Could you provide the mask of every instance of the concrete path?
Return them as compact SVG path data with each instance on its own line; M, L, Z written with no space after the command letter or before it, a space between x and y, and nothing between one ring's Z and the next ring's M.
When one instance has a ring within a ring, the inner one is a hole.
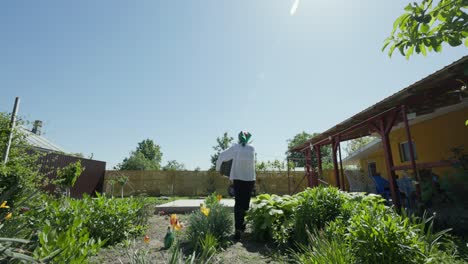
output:
M160 211L164 211L166 213L188 213L197 210L199 210L200 206L200 204L204 203L204 199L179 199L181 200L176 200L165 204L157 205L156 208L155 212L156 214L160 212ZM224 197L221 201L222 204L228 208L228 209L233 210L235 202L234 199L224 199Z

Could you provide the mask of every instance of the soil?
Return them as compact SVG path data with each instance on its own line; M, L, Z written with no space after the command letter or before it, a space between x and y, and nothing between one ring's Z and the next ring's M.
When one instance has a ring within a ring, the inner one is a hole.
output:
M169 223L169 216L165 215L155 215L150 218L148 223L149 227L147 233L150 238L149 244L144 243L143 236L139 239L127 243L127 245L122 244L107 248L101 249L100 253L92 258L90 263L118 264L125 263L131 263L131 257L137 252L143 252L148 251L147 259L152 263L167 263L173 251L164 249L164 239ZM249 229L243 235L240 241L234 242L228 247L217 252L212 263L251 263L255 264L266 263L284 263L278 256L272 257L275 253L274 247L266 244L253 241L250 239ZM178 215L179 221L183 224L187 223L188 215ZM182 251L188 251L187 247L181 242L181 247ZM183 238L183 231L179 236Z

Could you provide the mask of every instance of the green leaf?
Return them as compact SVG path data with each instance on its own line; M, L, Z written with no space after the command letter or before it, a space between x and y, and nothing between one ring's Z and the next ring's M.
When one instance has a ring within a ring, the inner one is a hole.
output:
M422 56L426 56L427 54L426 50L426 46L424 44L420 44L419 46L422 54L424 55Z
M393 25L393 29L391 33L391 35L395 35L393 34L397 31L396 30L399 26L405 19L409 17L409 14L404 14L402 15L395 20Z
M465 43L464 41L465 47L468 47L468 36L466 39L465 37Z
M466 120L465 125L468 126L468 120Z
M4 238L0 237L0 242L11 242L22 243L26 244L31 242L28 240L16 238Z
M384 44L381 51L383 52L386 48L391 42L391 40L392 39L388 38L384 41Z
M422 24L420 28L420 29L422 33L426 33L428 32L430 28L428 24Z
M404 45L400 45L398 48L400 52L402 55L403 56L405 56L404 47Z
M388 53L388 56L391 57L395 48L396 48L396 45L395 44L391 46Z
M450 44L453 48L454 47L458 46L462 44L462 40L455 37L453 37L448 40L449 46Z
M411 55L413 54L414 50L414 48L416 47L412 46L407 50L406 55L406 59L408 60Z

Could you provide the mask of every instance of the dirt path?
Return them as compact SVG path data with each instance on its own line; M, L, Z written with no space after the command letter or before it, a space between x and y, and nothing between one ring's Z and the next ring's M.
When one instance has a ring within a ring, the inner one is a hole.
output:
M98 256L92 258L90 263L118 264L123 263L130 263L130 257L136 252L141 252L148 251L148 258L153 263L166 263L170 257L171 251L163 249L164 239L169 222L169 216L163 216L155 215L150 218L148 223L149 227L147 234L150 238L150 243L144 244L143 237L135 239L133 245L119 245L109 248L102 249ZM234 243L225 249L217 253L214 263L252 263L256 264L265 263L283 263L282 261L274 260L270 257L274 252L271 248L264 244L251 241L248 233L244 235L242 240ZM181 223L187 223L188 215L178 215ZM184 237L182 232L179 236Z

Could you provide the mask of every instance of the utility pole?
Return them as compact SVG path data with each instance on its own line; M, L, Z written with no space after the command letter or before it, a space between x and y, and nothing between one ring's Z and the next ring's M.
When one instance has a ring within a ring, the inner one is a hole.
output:
M6 165L7 162L13 136L15 126L16 122L16 116L18 111L20 99L19 97L16 97L12 114L11 118L10 127L11 128L9 137L5 151L4 156L4 160L3 164Z

